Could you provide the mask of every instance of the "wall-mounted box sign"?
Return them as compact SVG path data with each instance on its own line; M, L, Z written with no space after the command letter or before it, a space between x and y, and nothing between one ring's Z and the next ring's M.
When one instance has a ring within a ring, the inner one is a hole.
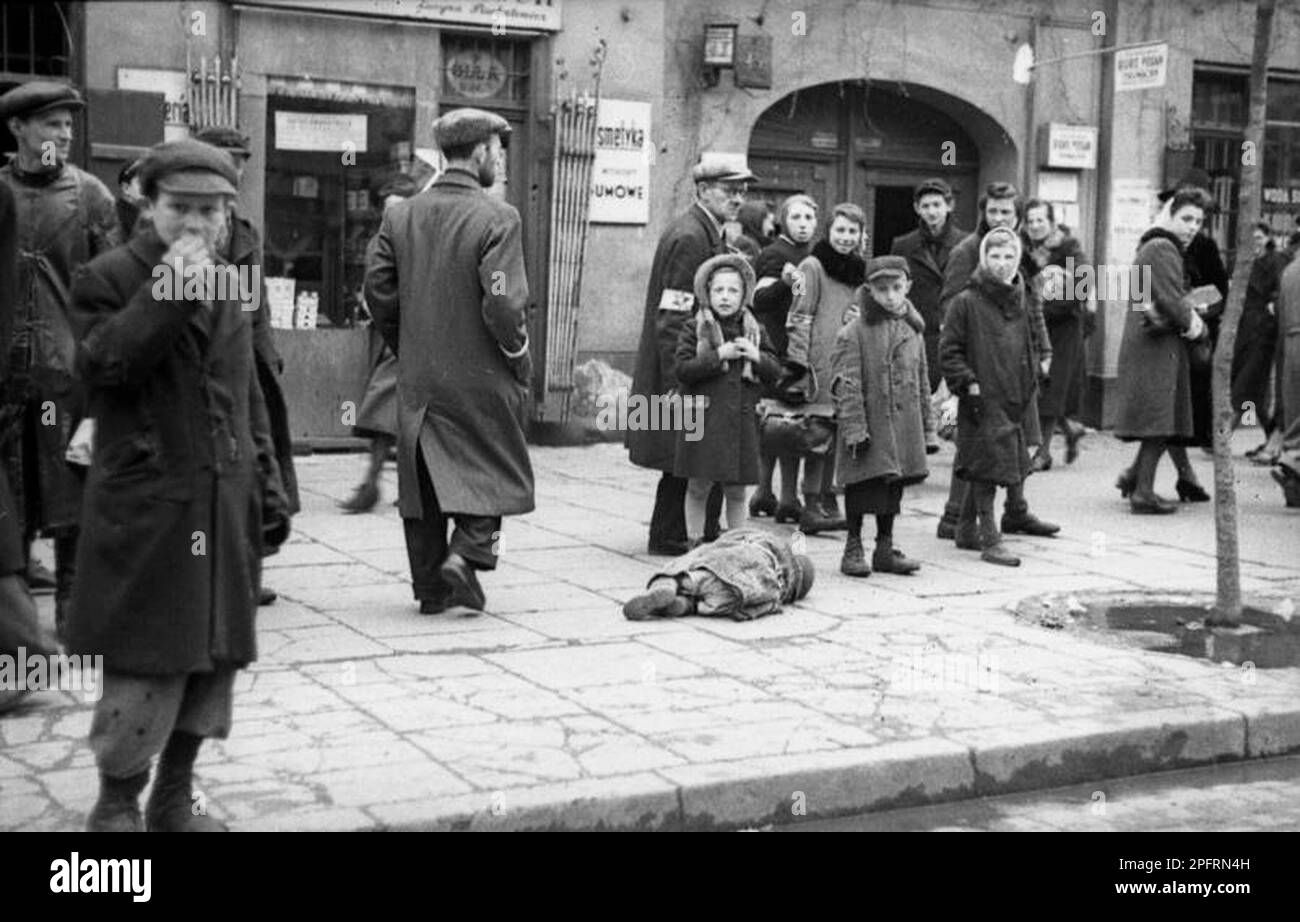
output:
M363 153L367 152L367 114L342 114L311 112L275 111L275 149L282 150L337 152L347 150Z
M1040 126L1039 144L1040 166L1056 169L1095 169L1097 160L1098 129L1094 126L1086 126L1052 123Z
M772 37L768 35L738 36L737 42L735 68L735 81L737 86L762 89L770 89L772 85Z

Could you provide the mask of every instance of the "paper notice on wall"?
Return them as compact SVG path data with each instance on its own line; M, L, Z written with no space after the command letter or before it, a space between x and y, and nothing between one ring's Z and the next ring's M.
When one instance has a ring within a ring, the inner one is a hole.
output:
M354 151L360 153L367 153L367 114L343 114L312 112L275 111L275 150L315 151Z
M1114 179L1111 185L1110 226L1107 238L1106 261L1113 266L1127 266L1132 264L1142 235L1151 228L1158 205L1156 185L1147 179L1122 179ZM1119 352L1126 315L1134 306L1129 302L1109 302L1098 307L1105 310L1106 336L1101 373L1105 377L1115 377L1118 373Z
M601 99L598 106L596 148L592 174L592 195L589 220L593 223L624 224L647 224L649 219L651 140L650 129L651 103Z

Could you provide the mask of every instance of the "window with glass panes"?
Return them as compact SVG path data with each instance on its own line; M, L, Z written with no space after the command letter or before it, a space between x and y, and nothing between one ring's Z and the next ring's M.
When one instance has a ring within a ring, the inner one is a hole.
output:
M529 91L531 44L528 40L513 40L480 34L442 33L443 70L441 102L443 109L460 106L526 111L529 103Z

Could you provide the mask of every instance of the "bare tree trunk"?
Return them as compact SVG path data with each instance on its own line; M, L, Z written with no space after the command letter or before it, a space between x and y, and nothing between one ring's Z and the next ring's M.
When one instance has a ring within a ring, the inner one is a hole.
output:
M1237 331L1242 312L1251 265L1252 230L1260 215L1261 178L1267 93L1267 68L1275 0L1259 0L1256 7L1254 42L1251 70L1249 115L1242 155L1238 202L1235 265L1213 362L1212 393L1213 400L1216 551L1217 555L1217 599L1212 624L1239 625L1243 607L1240 580L1237 507L1230 444L1232 431L1231 378Z

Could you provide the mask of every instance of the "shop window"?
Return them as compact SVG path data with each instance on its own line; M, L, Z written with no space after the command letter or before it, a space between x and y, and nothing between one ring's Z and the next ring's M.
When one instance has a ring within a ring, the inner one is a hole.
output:
M466 105L493 109L508 108L527 109L529 101L529 88L531 45L527 40L507 40L478 35L444 34L442 38L443 71L442 86L442 105Z
M0 71L10 77L49 77L66 76L69 71L70 22L66 3L0 3Z
M272 77L268 79L267 102L266 233L265 262L274 327L354 327L363 316L362 294L366 248L382 217L378 191L390 177L412 170L415 105L414 89Z

